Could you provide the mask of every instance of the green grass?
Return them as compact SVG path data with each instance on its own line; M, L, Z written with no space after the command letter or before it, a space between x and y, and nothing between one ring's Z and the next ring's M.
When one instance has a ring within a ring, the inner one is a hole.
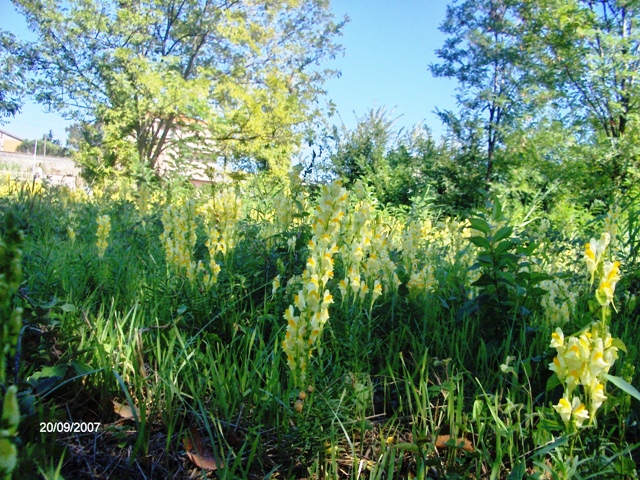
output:
M161 207L154 203L145 215L136 210L135 201L109 197L80 198L61 188L31 192L15 184L0 196L0 216L12 211L25 234L23 253L24 282L14 301L24 307L18 382L22 397L21 444L17 478L55 478L56 471L65 477L188 478L194 468L202 478L335 478L364 479L417 478L637 478L639 403L610 384L597 424L569 438L552 406L562 394L560 387L547 390L553 352L549 345L552 329L539 304L527 301L513 284L497 293L470 286L467 255L479 255L458 230L453 242L434 240L421 246L419 258L436 266L436 289L411 297L405 287L409 273L398 267L404 285L372 304L342 305L336 283L343 271L338 259L329 322L309 364L309 386L301 413L294 408L302 387L293 384L281 344L287 326L282 313L293 300L285 281L305 269L308 220L274 235L267 203L269 185L249 186L235 248L219 261L222 268L217 284L208 292L170 269L158 238L162 230ZM611 371L637 385L638 310L629 299L637 287L625 278L636 278L635 238L627 238L629 255L617 293L618 312L613 315L611 331L628 345ZM539 271L557 272L574 239L589 240L582 232L554 232L559 240L547 251L520 254L516 270L526 261ZM100 421L102 428L99 434L40 434L40 421ZM579 314L562 329L569 335L589 321L587 274L572 274L572 287L580 291ZM184 440L197 431L207 455L218 463L216 473L202 471L186 456ZM96 216L104 214L111 216L110 243L103 260L95 255ZM121 418L113 409L112 400L137 407L135 418ZM484 211L489 222L518 225L506 205L503 217ZM203 225L199 224L195 258L207 260ZM271 281L280 272L284 279L282 288L272 296ZM293 233L298 236L298 250L291 252L286 243ZM525 240L531 232L524 226L513 235ZM77 232L73 246L67 235L68 224ZM399 266L403 254L396 247L391 256ZM190 192L202 203L210 191ZM261 220L249 220L247 213L259 209ZM576 272L584 271L581 258L573 258ZM383 223L394 220L384 211L377 213ZM251 191L262 191L254 203ZM497 330L490 328L494 320L502 326Z

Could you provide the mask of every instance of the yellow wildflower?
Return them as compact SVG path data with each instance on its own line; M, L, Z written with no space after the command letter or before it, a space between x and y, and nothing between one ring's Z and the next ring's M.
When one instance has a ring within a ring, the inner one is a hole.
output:
M594 417L596 412L607 398L604 393L604 384L594 381L591 386L590 392L591 404L590 415L591 413L592 418Z
M281 283L280 281L281 279L280 275L278 275L273 279L272 286L272 296L276 294L276 293L280 287Z
M578 428L589 418L589 414L585 406L581 401L579 397L573 397L571 404L566 396L560 399L558 404L553 407L559 414L567 427L572 418L575 423Z
M596 292L596 297L599 303L604 307L611 303L615 310L615 304L613 304L613 300L616 284L620 280L619 269L620 263L616 261L612 263L610 262L605 263L603 267L603 276L600 282L599 288Z

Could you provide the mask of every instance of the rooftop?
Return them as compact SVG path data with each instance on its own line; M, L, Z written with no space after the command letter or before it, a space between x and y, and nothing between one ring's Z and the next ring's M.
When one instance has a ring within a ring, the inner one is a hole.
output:
M12 137L13 138L20 141L23 141L23 139L19 137L18 136L6 131L7 130L0 129L0 134Z

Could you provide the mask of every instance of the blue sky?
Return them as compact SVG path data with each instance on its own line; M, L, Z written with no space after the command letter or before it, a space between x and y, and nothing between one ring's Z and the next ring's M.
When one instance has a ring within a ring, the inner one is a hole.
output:
M433 78L428 69L429 64L438 61L434 51L444 43L444 37L437 28L444 18L447 0L331 0L332 8L337 18L347 15L351 18L344 30L344 34L339 40L345 48L345 54L327 65L342 72L341 77L329 80L326 85L327 95L336 105L339 116L330 120L335 124L343 123L350 128L371 108L383 107L396 119L395 127L408 129L423 121L438 136L444 131L433 110L455 108L454 92L455 84L453 80ZM51 129L55 138L66 140L65 128L70 123L54 113L45 113L41 106L27 102L19 115L2 124L0 128L23 138L40 138ZM8 30L24 38L33 38L21 16L17 13L9 0L0 0L0 29Z

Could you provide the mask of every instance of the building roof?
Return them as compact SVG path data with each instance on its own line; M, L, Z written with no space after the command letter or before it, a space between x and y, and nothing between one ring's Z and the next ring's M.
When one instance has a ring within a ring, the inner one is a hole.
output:
M0 134L11 137L17 140L22 142L23 140L23 139L17 136L6 131L7 130L0 129Z

